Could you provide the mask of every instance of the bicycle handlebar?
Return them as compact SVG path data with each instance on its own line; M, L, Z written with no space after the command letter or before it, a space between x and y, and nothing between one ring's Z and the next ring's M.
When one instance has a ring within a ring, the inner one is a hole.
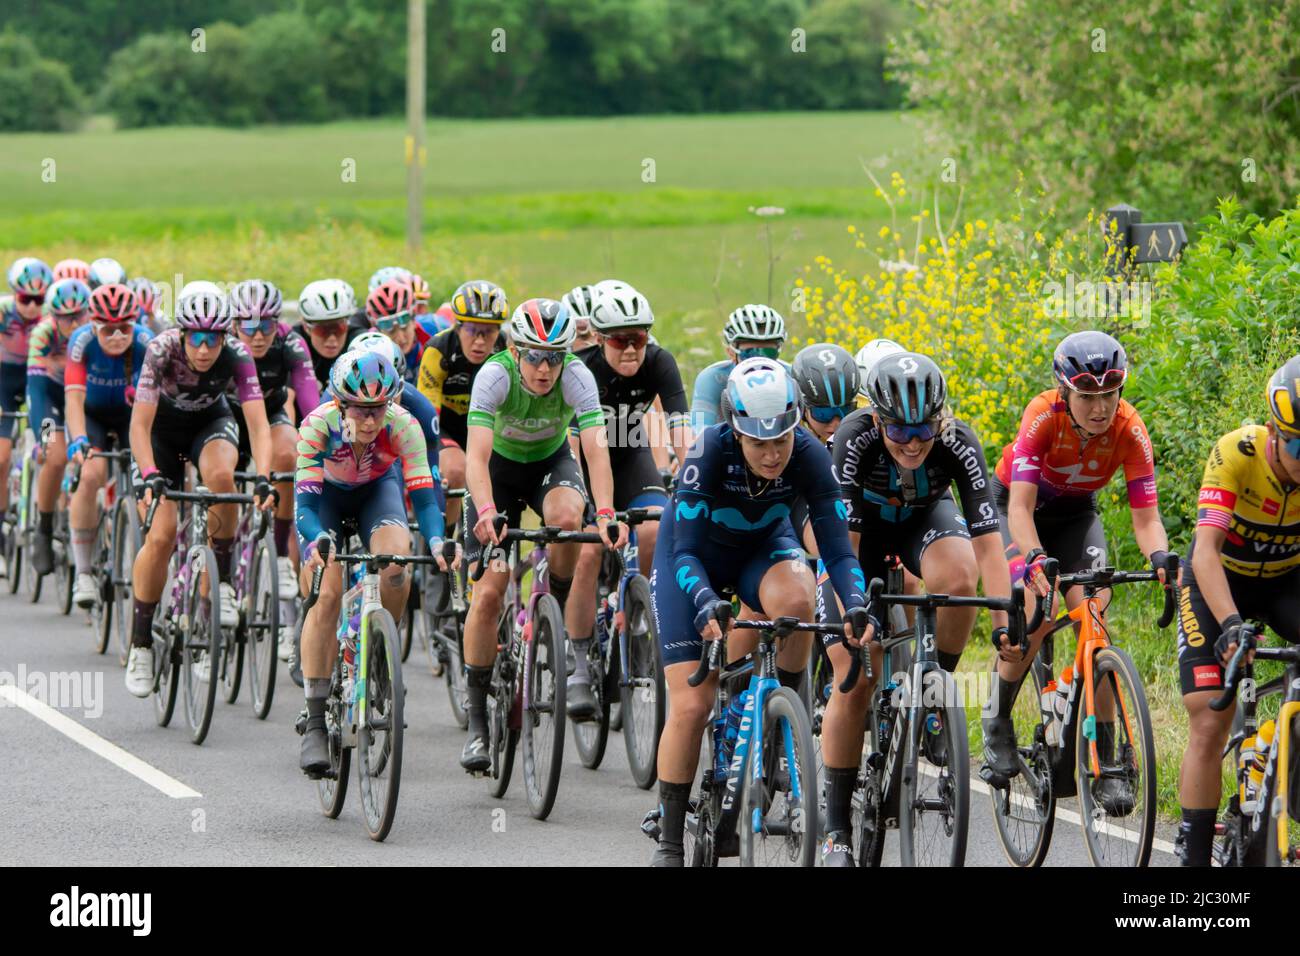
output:
M310 589L303 606L303 617L315 605L319 597L320 585L324 570L329 558L329 554L333 547L333 540L323 531L315 540L317 552L321 554L324 562L313 571Z
M1240 675L1246 672L1249 665L1243 667L1242 663L1247 653L1256 649L1258 629L1254 622L1246 622L1241 629L1241 640L1225 671L1224 690L1209 706L1214 712L1221 712L1231 705L1235 697Z
M203 503L209 506L223 504L249 504L257 502L254 495L239 493L217 493L205 491L187 492L165 488L161 496L153 496L141 529L146 536L149 532L157 508L163 498L179 502ZM274 499L278 501L278 494L272 489L271 494Z
M725 602L719 602L712 615L722 632L722 637L714 641L707 641L702 649L700 663L696 671L688 677L688 686L697 687L704 681L710 671L716 667L719 653L719 647L722 643L731 620L733 610L730 604Z

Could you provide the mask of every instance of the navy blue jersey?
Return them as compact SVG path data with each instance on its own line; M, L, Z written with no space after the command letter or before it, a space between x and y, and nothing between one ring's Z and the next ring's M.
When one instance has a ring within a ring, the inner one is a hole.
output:
M802 497L807 503L817 547L844 607L864 606L865 581L848 542L846 511L826 447L802 427L796 428L792 455L783 473L772 481L757 477L747 467L737 437L729 425L717 424L703 430L682 466L672 505L672 568L674 581L691 599L699 611L716 598L703 563L697 556L706 544L734 550L739 557L748 555L782 525L793 535L789 517L797 498ZM801 551L789 556L793 559L803 558Z

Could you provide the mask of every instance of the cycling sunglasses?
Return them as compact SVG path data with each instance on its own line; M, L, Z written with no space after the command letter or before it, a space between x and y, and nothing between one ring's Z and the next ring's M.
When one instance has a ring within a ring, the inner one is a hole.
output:
M187 331L187 340L191 347L196 348L200 348L206 345L215 348L220 347L223 341L225 333L218 331Z
M375 319L373 325L380 331L386 333L408 326L414 320L412 312L406 311L390 316Z
M244 334L251 337L259 333L266 335L271 334L277 324L277 320L273 318L252 318L248 319L241 319L239 322L240 331Z
M561 365L564 360L566 352L558 350L528 349L520 349L520 357L530 365L537 366L544 364L553 367Z
M776 359L780 353L780 347L776 346L770 347L750 347L738 350L739 359L742 361L753 358L759 358Z
M629 333L611 334L605 337L607 342L614 346L617 350L622 351L630 347L638 350L644 347L648 341L648 333Z
M920 425L903 425L891 423L886 423L884 427L886 436L897 444L906 444L915 439L926 442L936 438L937 430L933 423L927 422Z
M1111 369L1099 376L1089 372L1083 372L1071 377L1067 381L1071 388L1079 392L1093 394L1115 391L1125 385L1127 370Z
M19 304L28 305L34 304L39 305L43 304L45 299L45 295L32 295L21 293L15 293L16 300Z
M809 407L808 411L811 418L819 424L828 424L837 419L843 419L855 410L855 405L846 405L844 406L825 406L821 407L815 406Z
M383 418L388 409L388 404L374 405L366 405L343 403L343 407L346 413L354 419L368 421Z
M1300 459L1300 437L1294 437L1292 438L1286 438L1283 443L1288 455L1293 458Z
M99 321L94 321L93 325L96 333L100 335L106 335L111 338L114 337L130 337L133 331L131 323L127 322L111 323Z
M473 339L485 338L486 339L493 339L500 333L500 326L494 324L462 321L459 326Z
M88 313L88 309L84 309L71 313L54 313L55 319L60 322L81 321Z
M326 338L330 338L339 337L345 335L348 327L346 320L338 320L331 322L315 323L307 325L311 333L319 332Z

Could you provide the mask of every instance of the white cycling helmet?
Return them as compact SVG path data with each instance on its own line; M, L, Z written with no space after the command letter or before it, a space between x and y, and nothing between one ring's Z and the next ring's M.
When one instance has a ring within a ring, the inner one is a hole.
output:
M176 298L177 302L191 295L206 294L224 297L225 293L215 282L204 280L193 280L183 286Z
M370 277L368 283L368 290L371 291L390 281L409 282L412 278L412 273L404 267L396 266L385 266L375 271Z
M404 378L406 373L406 358L399 346L388 336L377 330L369 330L356 337L349 348L350 351L376 351L386 356L392 363L397 372L398 376Z
M126 283L127 277L125 269L116 259L104 257L95 260L90 264L87 282L92 291L101 286Z
M867 383L872 370L880 359L888 355L906 351L902 346L892 340L884 338L878 338L869 342L858 351L854 358L860 372L858 395L869 399L867 392Z
M342 279L324 279L311 282L300 293L298 304L300 316L305 324L349 318L358 310L353 287Z
M627 328L648 328L653 325L654 316L647 299L630 285L614 280L606 280L595 287L595 301L590 314L591 326L598 332L605 334Z
M747 304L732 312L724 324L723 335L726 345L733 345L738 341L783 341L786 335L784 321L781 315L769 306L758 304Z
M781 363L771 359L758 357L741 361L728 376L724 402L727 421L736 432L753 438L768 440L778 438L788 433L798 424L800 417L800 403L795 383Z

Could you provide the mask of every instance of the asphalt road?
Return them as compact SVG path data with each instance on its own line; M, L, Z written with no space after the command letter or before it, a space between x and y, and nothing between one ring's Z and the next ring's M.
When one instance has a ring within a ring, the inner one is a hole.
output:
M0 594L0 794L0 863L23 865L331 865L388 863L410 865L644 865L654 848L637 828L655 797L631 783L621 736L612 733L604 764L596 772L581 767L570 739L559 794L550 819L536 822L529 813L518 766L504 800L490 797L485 780L469 778L457 765L464 736L452 719L443 682L432 677L417 647L405 668L408 724L398 814L386 843L374 844L364 833L354 781L340 819L328 820L320 813L315 786L297 768L299 738L292 728L302 697L281 666L273 708L266 722L255 718L245 688L235 706L217 702L211 733L202 747L191 744L180 708L169 729L156 726L152 702L128 695L113 647L103 658L94 653L90 627L82 611L60 617L47 588L42 602L31 606L23 595ZM1006 866L982 784L974 781L968 865ZM1062 801L1047 865L1088 865L1075 802ZM1171 866L1172 827L1161 826L1152 863ZM897 839L891 835L885 863L897 863Z

